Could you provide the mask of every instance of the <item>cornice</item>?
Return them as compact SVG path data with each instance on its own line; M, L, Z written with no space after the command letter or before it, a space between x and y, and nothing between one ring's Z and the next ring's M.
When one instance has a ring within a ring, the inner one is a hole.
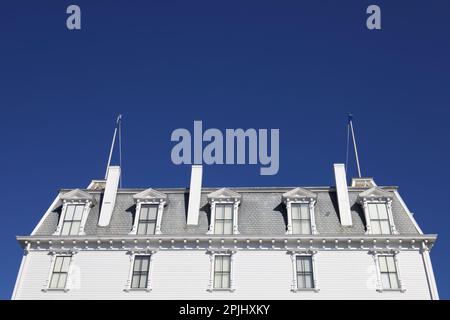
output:
M437 236L432 234L430 235L406 235L374 236L370 235L352 236L325 236L321 235L313 236L266 236L262 237L237 235L226 237L213 235L201 236L171 236L167 235L145 236L76 236L72 237L38 236L20 236L16 238L23 247L27 247L31 250L60 250L73 248L77 250L122 250L145 249L199 250L210 249L269 250L379 250L387 249L408 250L421 250L425 248L430 251L436 240Z

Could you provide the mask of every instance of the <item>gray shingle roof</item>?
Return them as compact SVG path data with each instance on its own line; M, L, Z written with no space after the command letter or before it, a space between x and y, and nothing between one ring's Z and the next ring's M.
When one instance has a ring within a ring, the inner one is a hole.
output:
M253 188L231 188L242 196L239 209L238 224L241 235L282 236L286 233L287 218L285 206L282 202L282 194L293 188ZM349 196L353 223L352 227L342 227L339 220L336 192L331 188L313 191L317 194L317 202L315 208L315 214L317 229L320 235L362 235L365 231L365 224L363 211L361 205L356 202L358 194L363 190L349 190ZM173 189L155 189L167 194L167 204L164 210L161 229L163 234L170 235L205 235L208 229L210 210L206 195L213 189L204 189L202 193L198 226L186 226L186 219L189 195L187 190ZM94 196L96 204L90 211L85 228L86 235L113 236L127 235L131 230L135 212L135 202L132 196L144 189L132 190L123 189L119 191L109 227L98 227L99 210L101 203L101 195L98 191L84 190ZM395 194L392 204L393 217L396 227L400 234L407 235L415 235L419 234L413 222ZM61 210L61 205L57 205L56 209L49 213L36 232L36 236L52 235L56 229Z

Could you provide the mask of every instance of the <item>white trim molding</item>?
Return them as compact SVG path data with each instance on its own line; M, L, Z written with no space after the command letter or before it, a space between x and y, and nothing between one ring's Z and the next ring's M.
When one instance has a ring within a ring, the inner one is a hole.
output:
M385 204L387 212L389 223L390 233L394 235L398 234L394 221L392 211L392 202L394 194L377 187L374 187L363 192L358 195L358 202L362 205L366 222L366 234L374 234L372 228L371 220L369 210L369 204Z
M373 256L376 269L377 277L377 281L376 290L381 293L383 292L396 291L404 293L407 290L402 280L401 274L398 261L398 256L401 252L398 250L372 250L368 252ZM383 287L381 276L381 271L379 261L379 256L389 256L393 257L395 265L397 276L399 289L387 289Z
M232 234L236 235L239 234L238 225L238 215L239 207L241 199L241 195L231 190L226 188L222 188L211 193L207 196L210 207L211 212L210 217L210 223L209 228L207 234L215 234L215 224L216 204L229 204L233 206L233 227Z
M146 250L131 250L126 253L129 255L129 272L124 291L129 292L140 291L149 292L152 290L151 285L151 278L153 263L154 256L158 251L154 249L148 249ZM146 288L131 288L132 282L134 264L136 256L149 256L149 262Z
M287 214L287 229L286 234L293 234L292 211L292 204L307 204L309 209L310 218L311 226L311 234L315 235L318 234L315 218L315 207L317 196L318 195L305 189L299 187L294 189L283 194L282 197L283 202L286 206Z
M133 195L136 204L136 208L134 220L132 229L129 234L132 235L136 235L137 233L138 224L142 205L157 205L158 207L157 213L157 217L155 229L155 234L162 234L161 228L162 218L164 208L167 203L167 195L151 188L143 191L137 194Z
M291 292L314 292L318 293L320 290L318 283L317 276L316 260L315 257L318 251L312 250L290 250L286 252L290 255L292 266L292 277ZM297 257L303 257L301 256L311 257L312 265L313 288L298 288L297 277Z
M61 235L63 223L64 222L68 206L73 205L84 205L81 221L77 235L86 235L85 230L85 226L89 213L91 209L96 203L94 197L90 194L86 192L79 189L75 189L60 196L63 205L62 206L61 212L57 227L53 235Z
M210 271L208 284L207 289L208 292L225 291L233 292L236 290L234 278L234 261L235 255L237 251L235 250L208 249L207 252L209 254L210 262ZM215 258L218 256L230 256L230 277L229 288L214 288L214 274Z
M420 249L425 269L425 271L429 288L430 292L430 296L432 300L439 300L439 296L435 279L431 261L430 254L430 250L428 246L427 246L423 243L421 250Z

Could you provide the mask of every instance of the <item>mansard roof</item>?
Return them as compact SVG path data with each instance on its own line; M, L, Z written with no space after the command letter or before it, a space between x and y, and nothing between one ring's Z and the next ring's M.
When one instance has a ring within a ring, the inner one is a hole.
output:
M74 189L74 190L67 192L60 196L61 200L86 200L93 201L94 199L93 195L85 191L83 191L79 189Z
M184 236L194 235L205 236L210 222L210 208L209 201L211 196L240 196L240 202L238 220L240 236L286 236L286 206L281 203L283 195L292 191L293 187L285 188L260 188L242 188L224 189L203 188L201 193L199 219L197 225L187 225L186 220L189 197L189 189L157 189L148 193L157 192L166 195L166 200L168 204L163 210L161 230L163 235ZM353 225L349 227L342 227L339 218L336 192L334 188L326 187L315 188L306 187L301 188L316 195L315 216L317 230L320 235L362 236L366 233L364 218L364 213L358 197L364 189L349 187L349 198ZM105 227L99 227L98 223L102 193L98 190L83 190L95 199L97 204L90 209L85 228L86 236L117 236L128 235L132 227L136 208L135 197L149 189L119 189L110 224ZM396 228L401 235L416 235L420 234L405 207L395 188L385 187L382 190L392 196L392 213ZM34 235L39 236L51 236L54 232L58 223L61 207L59 202L44 218Z
M149 188L145 190L134 195L133 196L134 199L137 200L142 200L161 199L166 199L167 197L167 195L161 192L155 190L151 188Z
M378 199L383 198L388 199L392 199L394 195L393 194L392 192L387 191L375 186L371 188L360 193L358 196L359 199Z
M298 187L296 188L291 190L287 192L282 195L283 200L292 199L315 199L317 198L317 194L302 188Z
M221 189L214 191L207 195L208 199L240 199L241 197L242 196L238 193L231 190L227 188L221 188Z

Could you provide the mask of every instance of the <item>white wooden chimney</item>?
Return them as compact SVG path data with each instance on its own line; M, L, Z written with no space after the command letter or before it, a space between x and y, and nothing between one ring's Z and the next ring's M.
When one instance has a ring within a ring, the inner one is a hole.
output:
M193 165L191 171L191 176L189 194L189 199L187 219L187 225L197 225L198 221L200 206L201 193L202 187L202 165Z
M107 174L104 194L98 223L99 226L108 226L110 222L112 215L113 210L115 205L117 193L121 172L120 166L109 166Z
M345 166L344 164L334 164L334 171L338 204L339 213L341 224L344 226L352 226L352 221L347 183L346 175Z

